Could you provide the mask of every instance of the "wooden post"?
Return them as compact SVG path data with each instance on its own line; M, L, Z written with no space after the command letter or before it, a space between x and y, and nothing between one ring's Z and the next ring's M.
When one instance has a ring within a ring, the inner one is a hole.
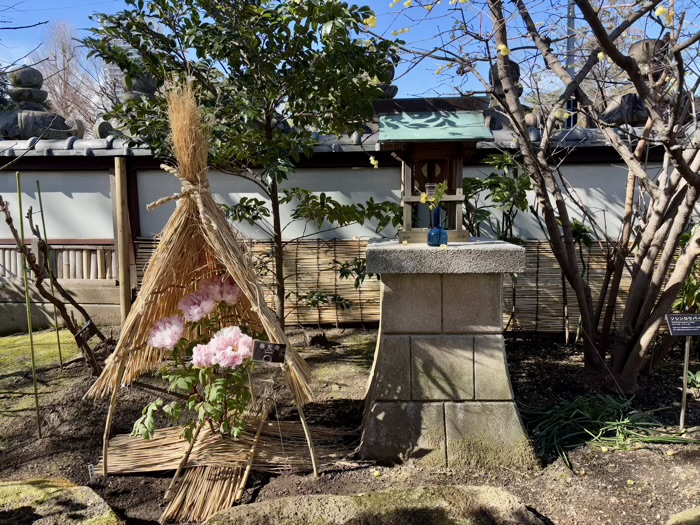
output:
M62 252L62 279L70 279L70 259L69 250L63 247Z
M106 277L105 254L105 250L102 248L97 248L97 279L105 279Z
M90 251L83 249L82 252L82 269L83 267L82 278L85 280L90 279Z
M130 234L128 218L127 185L126 179L127 175L126 160L124 157L115 157L116 206L118 258L119 275L121 322L123 326L131 307L131 285L129 249L130 242Z

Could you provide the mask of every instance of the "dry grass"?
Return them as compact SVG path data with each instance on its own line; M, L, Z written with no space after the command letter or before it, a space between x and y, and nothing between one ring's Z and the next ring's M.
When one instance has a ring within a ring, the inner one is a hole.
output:
M196 467L187 471L173 498L169 503L159 520L161 524L172 522L203 522L218 511L232 506L236 503L238 490L244 482L243 468L217 467ZM201 496L206 493L208 497Z
M168 114L171 127L171 144L174 155L178 162L178 171L181 178L194 185L207 185L208 159L208 145L210 137L209 127L203 121L194 94L191 83L185 86L177 85L167 92L166 97L168 104Z

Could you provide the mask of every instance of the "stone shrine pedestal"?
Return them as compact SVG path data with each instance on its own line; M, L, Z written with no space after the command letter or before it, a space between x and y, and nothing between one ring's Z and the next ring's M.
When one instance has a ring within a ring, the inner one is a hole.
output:
M381 275L381 315L379 335L366 402L360 455L368 459L391 461L412 457L433 466L501 465L530 466L535 459L515 405L506 363L503 334L502 280L504 273L521 272L525 269L525 249L500 241L455 243L442 248L433 248L423 244L401 244L395 240L370 243L367 250L367 272Z

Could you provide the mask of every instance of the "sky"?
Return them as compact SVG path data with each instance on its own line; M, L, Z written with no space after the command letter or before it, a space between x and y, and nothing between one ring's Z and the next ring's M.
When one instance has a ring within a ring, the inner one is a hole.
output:
M410 47L430 48L437 43L436 34L443 32L443 38L449 41L449 31L453 23L454 7L464 6L464 11L456 11L470 17L469 26L478 25L483 15L481 2L466 0L355 0L356 3L369 5L377 14L377 25L373 32L388 38L393 38L392 32L404 28L410 28L410 33L403 33L398 36L407 41ZM44 21L66 21L76 27L79 36L86 36L93 23L89 17L94 12L115 13L125 7L124 0L0 0L0 16L7 20L6 26L19 26L35 24ZM413 68L403 65L399 67L394 83L399 87L399 98L422 96L440 96L459 95L455 87L461 81L463 91L483 89L474 75L455 76L456 69L447 70L442 74L435 74L444 63L428 57ZM0 31L0 61L6 63L20 59L41 44L46 25L31 28L12 31ZM559 35L566 30L565 15L566 0L529 0L529 5L537 23L544 23ZM529 80L541 87L550 73L541 68L545 64L529 51L519 51L516 59L523 60L528 53L540 69L522 77L527 92ZM517 32L518 18L509 18L510 38ZM626 0L605 0L613 6L624 6ZM481 75L487 76L486 65L480 65ZM429 11L421 7L432 3L434 8ZM413 4L412 9L403 9L404 4ZM677 5L686 4L685 0L676 0ZM518 46L512 39L508 44ZM2 11L3 6L11 8ZM458 51L465 57L465 51Z
M94 12L114 13L126 7L122 0L0 0L0 10L4 6L15 6L1 14L8 20L7 26L23 26L45 21L67 21L77 29L80 37L88 34L87 29L93 26L90 16ZM433 95L456 95L455 89L450 85L445 85L435 73L440 64L433 60L427 60L402 77L400 68L395 84L400 88L397 98ZM6 63L19 60L40 45L46 25L14 31L0 31L0 61ZM379 21L376 31L390 37L392 29L400 23L389 7L390 0L365 0L356 3L370 5L377 14ZM422 32L426 34L433 29L428 24L415 27L411 37L418 38Z

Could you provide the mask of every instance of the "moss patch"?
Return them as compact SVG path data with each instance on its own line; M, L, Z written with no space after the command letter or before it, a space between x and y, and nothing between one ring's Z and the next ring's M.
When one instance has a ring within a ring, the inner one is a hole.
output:
M4 375L31 370L31 353L28 335L0 337L0 369ZM35 355L37 368L48 368L58 366L59 362L58 350L55 331L54 330L33 333ZM60 332L61 346L64 362L79 356L80 352L71 333L65 329Z
M390 490L352 496L300 496L268 501L225 510L211 517L207 525L266 525L271 524L292 525L482 525L486 523L493 525L543 525L518 500L506 491L491 487L432 486L412 489Z
M539 467L540 463L529 440L524 439L514 445L504 446L485 439L469 438L464 438L457 440L451 440L448 444L448 455L451 467L461 466L466 467L496 468L500 466L525 470L531 470Z
M104 515L88 519L88 520L83 522L82 525L116 525L122 523L117 517L112 510L110 510L104 514Z
M89 488L76 486L61 477L50 479L36 479L0 482L0 523L33 523L44 518L65 525L81 524L86 525L121 525L122 523L108 505Z
M700 525L700 507L696 507L694 508L688 509L671 517L666 523L666 525Z
M61 478L49 480L33 480L0 482L0 509L6 510L10 508L26 505L33 506L39 505L52 498L58 496L68 488L75 486L67 480Z

